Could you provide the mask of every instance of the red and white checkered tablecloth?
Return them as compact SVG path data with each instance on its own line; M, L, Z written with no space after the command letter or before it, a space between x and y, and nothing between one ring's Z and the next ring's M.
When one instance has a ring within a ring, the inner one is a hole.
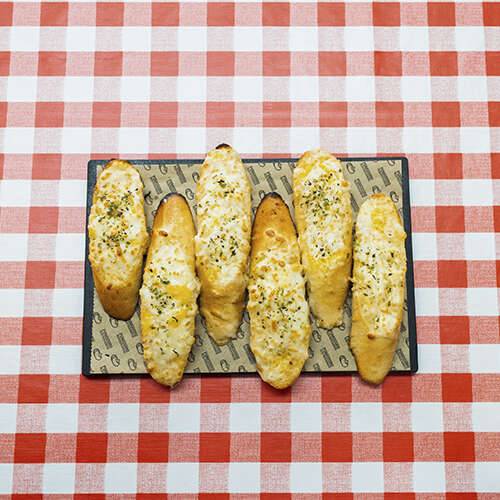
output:
M488 2L317 3L312 1L264 3L250 1L233 3L195 2L0 2L0 460L0 497L5 498L104 498L169 498L262 499L382 498L385 492L402 499L500 498L500 349L499 340L500 238L500 3ZM187 378L172 392L145 378L87 379L80 375L81 355L86 166L89 158L142 158L201 157L208 149L223 141L233 144L244 156L292 156L319 145L341 156L406 154L410 166L420 369L416 376L390 376L380 388L367 387L355 376L303 376L291 390L276 393L255 377Z

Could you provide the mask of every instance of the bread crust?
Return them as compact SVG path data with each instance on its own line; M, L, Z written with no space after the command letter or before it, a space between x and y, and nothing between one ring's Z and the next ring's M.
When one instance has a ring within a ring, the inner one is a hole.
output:
M348 289L352 265L352 214L349 182L344 178L339 160L329 153L318 149L305 152L299 160L293 174L293 188L295 215L299 237L302 261L305 271L310 308L317 320L318 325L324 328L332 328L341 324L343 320L343 309Z
M258 208L253 225L250 269L248 310L250 318L250 345L256 359L257 371L265 382L278 389L283 389L293 384L300 374L308 355L308 349L311 333L311 326L309 320L309 308L305 295L305 283L295 228L287 206L278 194L272 193L263 198Z
M356 225L353 276L352 327L350 340L351 348L355 357L359 373L362 379L373 384L380 384L391 369L394 353L399 339L400 329L403 313L406 265L405 240L406 236L397 210L391 199L383 194L375 194L365 201L360 208Z
M200 175L196 191L198 232L195 240L196 252L196 267L201 284L200 311L204 318L208 333L218 345L222 345L235 337L241 321L248 278L248 260L250 249L251 221L251 186L244 166L237 152L227 144L222 144L209 152L200 170Z
M141 280L143 259L148 243L148 238L144 208L143 184L138 171L129 163L122 160L112 160L105 165L97 180L93 196L93 203L90 211L88 232L89 236L89 259L92 269L95 288L105 311L110 315L118 319L127 320L133 315L136 307Z
M141 334L144 351L144 358L147 370L156 381L164 385L172 386L179 382L182 378L195 337L195 320L199 287L195 272L194 238L195 229L190 209L184 197L178 194L170 194L162 200L155 216L152 232L151 244L149 248L141 291Z

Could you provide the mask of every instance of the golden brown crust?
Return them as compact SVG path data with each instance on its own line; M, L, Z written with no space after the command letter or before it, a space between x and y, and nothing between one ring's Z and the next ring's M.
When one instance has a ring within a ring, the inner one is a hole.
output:
M133 314L136 307L142 272L143 256L147 249L148 239L144 209L143 186L139 173L130 163L120 160L110 160L97 179L89 221L89 259L91 263L95 287L101 302L106 312L117 319L128 320ZM111 242L107 237L113 236L118 227L124 228L124 232L119 234L129 243L126 245L117 240ZM136 230L127 225L127 221L132 215L138 224ZM110 221L105 219L111 212L114 226L106 226ZM120 203L120 211L114 210L117 206L117 199ZM119 198L128 194L127 198Z
M196 303L199 287L195 274L194 239L195 229L190 209L183 195L171 194L162 200L155 216L152 231L152 237L145 268L143 287L141 291L141 334L144 350L145 363L149 373L156 381L164 385L173 386L181 380L195 336L195 317L197 308ZM159 310L158 298L169 296L163 309Z
M383 194L374 194L360 208L356 228L354 256L352 317L351 346L361 378L367 382L374 384L380 384L391 369L394 353L399 339L400 327L403 315L406 260L404 242L406 237L396 207L389 197Z
M332 328L342 323L343 317L343 308L349 285L352 263L352 214L349 183L344 178L339 160L327 152L318 149L305 152L298 161L293 175L294 205L302 259L306 276L310 307L319 325L324 328Z
M94 285L104 310L111 316L117 319L124 320L130 319L134 313L137 304L140 281L134 280L128 285L118 288L109 288L109 285L104 285L98 273L93 272Z
M196 189L198 232L196 239L196 265L201 284L200 311L205 320L208 333L216 343L223 345L236 335L243 314L247 275L248 258L250 249L251 213L251 188L244 165L236 151L227 144L222 144L209 152L200 170L200 178Z
M252 245L250 269L248 310L250 317L250 345L256 359L257 370L264 381L279 390L291 386L300 374L308 355L308 348L311 332L309 320L309 310L305 295L305 281L303 277L296 232L288 208L279 195L272 193L261 201L255 217L252 234Z
M291 245L295 243L297 238L296 232L289 210L287 206L279 194L275 193L269 193L261 201L256 212L252 230L252 242L251 259L255 257L258 253L266 250L275 241L281 242L276 238L276 234L280 237L285 238L287 243Z
M162 245L167 245L175 241L185 256L189 266L194 266L194 237L196 232L193 219L190 208L185 198L181 195L177 193L171 193L163 198L157 210L154 220L152 229L150 249L147 254L146 267L152 256L154 250Z

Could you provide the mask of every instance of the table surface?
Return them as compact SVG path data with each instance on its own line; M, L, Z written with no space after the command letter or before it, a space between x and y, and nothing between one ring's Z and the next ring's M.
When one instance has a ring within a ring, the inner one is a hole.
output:
M67 498L79 493L97 493L95 497L134 498L135 493L169 493L174 498L255 498L260 491L264 498L321 498L321 493L347 493L337 498L378 498L389 491L399 498L455 498L452 493L468 493L467 498L500 498L500 350L499 346L500 118L500 3L405 3L170 3L0 2L0 461L0 495L25 494L27 498ZM147 378L86 379L80 375L82 316L86 166L89 158L199 157L221 141L231 143L246 157L297 155L317 145L343 156L406 155L410 165L420 373L414 376L392 376L379 388L367 387L355 376L303 376L291 390L276 393L255 377L186 378L176 390L166 390Z

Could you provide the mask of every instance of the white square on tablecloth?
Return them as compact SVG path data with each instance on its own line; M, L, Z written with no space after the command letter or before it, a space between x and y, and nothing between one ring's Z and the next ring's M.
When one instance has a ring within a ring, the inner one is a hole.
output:
M492 181L487 179L466 179L461 182L462 186L462 191L463 205L468 206L493 206L493 190Z
M82 347L79 345L52 345L50 348L49 369L51 374L78 374L81 370L81 357Z
M318 462L294 462L290 464L290 488L292 493L318 493L322 492L322 463Z
M498 288L469 288L466 290L467 296L467 314L471 316L498 316Z
M148 26L127 26L121 28L121 47L123 52L149 52L151 49L151 35L152 29Z
M137 477L137 464L133 463L105 463L105 483L104 487L105 493L111 493L115 494L124 493L136 493Z
M170 403L168 410L168 433L187 433L191 432L198 433L200 430L200 405L195 403Z
M465 258L468 260L496 260L495 249L495 233L464 233L465 248Z
M137 433L139 430L139 424L140 408L138 403L110 403L108 406L107 432L112 433Z
M195 102L204 102L206 99L207 83L205 77L181 76L177 78L177 97L178 101Z
M488 79L484 76L460 76L457 80L457 96L460 101L488 101L488 89L487 85Z
M124 77L122 76L120 80L120 100L123 102L146 102L149 100L151 93L151 78L148 76L128 76Z
M82 153L88 154L91 149L91 143L92 129L87 127L66 127L62 129L61 149L61 153L66 154L71 154Z
M346 26L344 29L344 43L345 51L354 52L363 51L361 52L372 51L374 47L374 28L371 26Z
M403 52L427 52L429 49L429 34L428 27L416 26L400 26L400 50Z
M233 147L240 153L255 154L256 151L262 151L262 146L263 130L258 127L249 127L247 128L239 127L233 129Z
M500 462L475 462L475 481L476 491L479 493L500 493Z
M452 31L454 34L454 49L458 52L467 52L471 51L476 52L483 52L485 49L485 31L483 26L454 26Z
M460 127L460 145L462 153L490 153L490 138L489 129L485 127Z
M43 466L43 493L50 494L70 494L74 492L75 472L76 465L73 463L45 463Z
M315 127L294 127L290 129L290 143L292 150L291 152L295 154L300 155L305 151L319 147L320 143L319 128Z
M439 288L415 288L415 300L416 312L417 316L439 316Z
M77 317L81 315L83 310L83 288L65 288L63 289L54 289L53 292L52 315L56 317L58 316L65 317Z
M32 102L36 101L38 81L36 76L10 76L7 80L7 87L6 96L8 102Z
M401 79L401 96L403 101L413 101L420 102L431 101L431 79L427 76L403 76Z
M46 433L76 433L78 430L78 413L79 411L78 404L66 403L51 403L47 405L46 416Z
M146 128L120 127L119 132L119 149L122 154L141 154L145 155L148 150L149 142L149 130Z
M232 493L258 493L260 490L260 463L233 462L229 464L228 490Z
M58 233L55 237L55 257L57 261L77 261L84 260L85 248L85 235L82 233Z
M21 262L27 260L28 250L28 234L24 233L4 233L0 235L0 262L14 261ZM3 207L3 197L0 202Z
M468 346L470 371L473 373L500 373L500 344L472 344Z
M29 207L31 204L31 193L32 181L22 179L4 179L0 184L0 205L3 207Z
M412 206L433 206L436 204L435 197L435 181L431 179L415 179L410 181L410 198Z
M66 30L66 50L69 52L94 52L96 48L95 46L96 34L96 27L92 26L72 26Z
M0 463L0 494L11 494L12 492L13 472L14 464L8 464Z
M310 26L294 26L289 29L288 35L289 39L289 50L292 52L307 52L311 51L313 52L318 50L318 28Z
M18 405L13 404L9 404L3 403L0 406L0 429L2 433L9 434L16 432L17 406Z
M35 129L30 127L22 128L24 127L8 127L0 130L0 144L2 144L2 135L3 137L3 153L20 153L25 154L33 152L34 142L34 133Z
M263 31L261 27L247 26L235 26L233 29L233 47L235 52L260 52L263 48Z
M233 93L234 101L249 102L261 102L263 98L263 78L259 76L236 76L231 79L233 86Z
M94 83L94 78L90 76L66 76L64 79L64 100L70 102L89 102L93 101Z
M354 493L363 492L376 493L384 491L384 476L383 463L379 462L360 462L356 463L352 463L352 490Z
M20 356L21 346L17 345L0 345L0 375L18 374L20 371ZM3 302L5 308L10 308L11 304L10 299L7 295ZM1 315L5 315L0 311ZM21 313L19 316L23 315Z
M433 153L433 130L429 127L407 127L403 129L403 145L405 153Z
M362 154L371 155L377 153L377 145L376 128L372 127L351 127L346 129L347 135L347 148L349 154Z
M190 27L192 26L183 26L177 30L178 52L188 52L192 51L199 52L203 52L207 50L207 37L208 33L206 27L202 26Z
M412 241L413 255L415 260L424 260L429 261L437 260L437 248L436 233L420 233L412 232Z
M83 180L60 180L58 183L58 207L86 207L86 195L87 183Z
M318 77L310 76L291 76L288 81L289 87L289 97L292 102L317 102L319 98L319 81Z
M382 404L377 402L359 403L356 402L351 404L351 432L383 432Z
M441 353L439 344L424 344L418 343L418 353L419 365L418 369L419 373L441 373Z
M443 432L444 427L443 422L443 407L442 403L431 402L414 402L410 404L411 410L411 424L413 432Z
M375 101L375 78L372 76L345 76L345 99L348 101L358 102Z
M201 127L180 128L180 127L175 130L176 138L176 153L181 154L188 154L186 153L195 154L206 154L206 130Z
M472 426L474 432L497 432L500 428L500 402L490 402L486 403L480 402L474 402L472 405Z
M253 432L257 433L261 431L261 405L258 403L239 403L235 402L230 404L230 422L229 424L231 433L248 432Z
M425 492L439 493L444 492L446 483L445 478L445 466L443 462L415 462L413 465L413 469L414 491L418 493Z
M197 493L199 489L199 467L198 463L168 463L167 468L167 493Z
M20 26L12 25L10 32L10 51L15 52L36 52L41 49L39 45L40 41L40 27L36 26Z
M290 405L290 426L291 432L321 432L322 412L321 403L297 403L295 402Z
M0 289L0 317L22 317L24 310L24 290L18 289ZM13 373L18 373L17 370Z

